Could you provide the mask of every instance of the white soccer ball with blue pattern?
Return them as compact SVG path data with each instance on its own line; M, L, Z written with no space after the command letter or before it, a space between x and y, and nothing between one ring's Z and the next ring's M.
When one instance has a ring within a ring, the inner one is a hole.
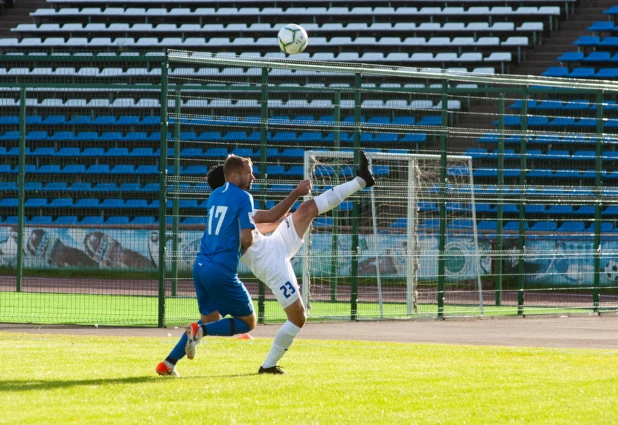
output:
M280 47L283 52L290 55L300 53L306 49L308 42L308 36L304 28L296 24L287 24L278 32L278 42Z

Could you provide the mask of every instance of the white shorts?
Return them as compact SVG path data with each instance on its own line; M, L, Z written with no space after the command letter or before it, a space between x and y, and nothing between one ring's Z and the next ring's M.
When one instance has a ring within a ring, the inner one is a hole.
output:
M256 231L254 235L254 243L240 259L249 267L256 277L269 287L283 308L288 307L299 298L300 291L290 259L298 252L304 241L300 238L295 230L292 217L288 216L270 236L265 236Z

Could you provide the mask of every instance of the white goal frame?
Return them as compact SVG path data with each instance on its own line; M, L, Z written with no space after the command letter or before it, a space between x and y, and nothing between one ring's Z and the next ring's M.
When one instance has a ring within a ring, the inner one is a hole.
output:
M477 284L479 300L480 315L483 316L483 299L481 275L481 269L476 214L472 161L472 157L464 155L447 155L447 159L463 161L467 163L469 171L470 197L474 245L475 262L477 273ZM413 230L416 229L418 200L414 195L416 189L414 173L408 173L407 224L406 233L407 249L418 253L418 241ZM413 263L418 256L413 255L406 255L407 270L414 270L416 273L408 273L406 277L406 310L408 315L417 314L417 296L418 267L414 267ZM440 161L441 155L434 154L392 153L366 152L370 165L374 159L403 159L408 158L408 167L414 169L416 159L430 159ZM352 158L355 153L348 151L324 151L306 150L304 154L304 179L311 179L311 157ZM303 244L301 252L302 258L302 298L305 306L309 307L309 287L310 283L308 244ZM377 235L377 224L374 189L370 188L370 193L372 213L372 220L374 236ZM383 309L382 288L379 267L377 267L377 274L378 298L380 318L383 318ZM376 252L376 265L380 254ZM305 196L304 201L308 200L311 196Z

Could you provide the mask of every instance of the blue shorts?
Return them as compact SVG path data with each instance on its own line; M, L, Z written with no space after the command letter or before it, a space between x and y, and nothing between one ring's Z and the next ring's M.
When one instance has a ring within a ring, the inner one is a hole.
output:
M211 262L199 260L194 263L193 274L193 278L196 291L199 311L203 315L207 315L217 311L224 317L227 315L234 317L242 317L251 315L254 312L253 305L250 295L244 285L239 279L236 273L230 272L221 268L216 264Z

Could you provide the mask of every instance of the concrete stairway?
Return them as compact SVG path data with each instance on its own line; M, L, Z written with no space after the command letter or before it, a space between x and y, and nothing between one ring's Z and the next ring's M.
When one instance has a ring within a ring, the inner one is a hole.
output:
M577 46L572 44L582 35L592 35L592 32L587 32L587 28L596 21L604 21L608 20L608 15L604 15L603 11L617 4L612 0L587 0L574 8L574 13L569 15L565 21L561 21L559 29L551 34L551 37L545 37L542 45L538 46L534 51L528 52L526 60L521 63L511 67L511 74L528 75L541 75L549 66L560 66L557 58L565 52L572 51L577 51Z
M19 24L26 23L32 23L34 22L33 18L29 16L29 13L34 11L39 8L49 8L51 5L44 0L18 0L14 7L4 7L4 16L0 16L0 38L12 38L17 37L17 33L13 33L9 30L15 27Z

